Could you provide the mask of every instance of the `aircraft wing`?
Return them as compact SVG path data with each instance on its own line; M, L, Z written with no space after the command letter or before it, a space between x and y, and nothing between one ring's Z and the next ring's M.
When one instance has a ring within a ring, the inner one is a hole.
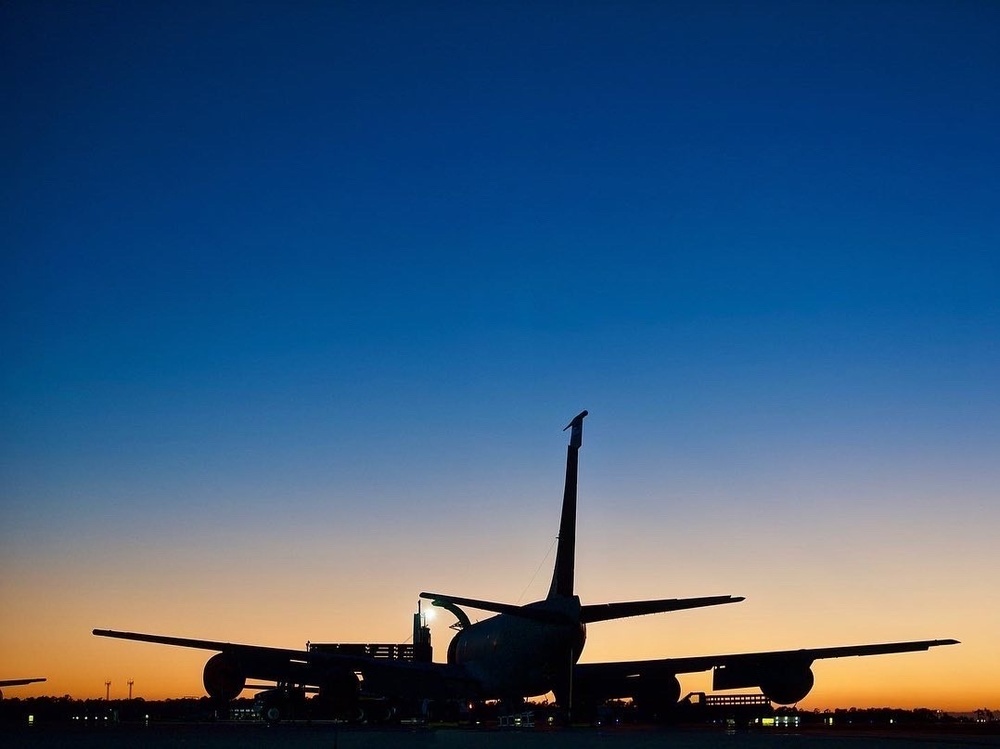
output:
M960 644L956 639L905 642L751 653L687 657L601 663L577 663L575 672L589 675L626 676L636 676L647 673L659 675L691 673L748 664L787 662L802 663L808 666L814 661L821 659L925 651L934 646Z
M213 651L221 654L211 657L205 668L204 679L207 692L236 696L245 688L260 688L246 685L246 678L317 687L338 684L360 672L364 677L365 688L372 691L405 695L411 692L430 697L475 689L475 682L460 668L443 664L383 659L365 655L356 655L314 650L301 650L122 631L94 629L93 634L98 636Z
M38 682L42 682L46 681L46 678L23 678L21 679L16 679L0 680L0 687L17 686Z
M926 651L932 647L959 644L955 639L941 639L793 650L601 663L578 663L574 670L574 680L598 690L602 688L623 692L619 696L631 694L635 685L645 682L655 684L676 683L676 674L713 670L713 688L718 690L752 687L759 687L770 700L782 704L790 704L800 701L813 686L812 663L820 659Z
M211 650L219 652L244 649L264 651L277 655L300 658L310 654L306 651L259 646L245 645L235 643L131 632L110 630L94 629L92 633L97 636L130 640L198 649Z
M354 670L358 665L355 658L335 654L319 653L301 650L141 633L95 629L92 634L99 636L196 649L215 651L223 655L213 657L206 666L205 674L206 690L212 681L220 679L228 680L226 686L239 693L233 685L244 684L247 678L314 686L318 686L330 680L330 674L339 667L343 670Z

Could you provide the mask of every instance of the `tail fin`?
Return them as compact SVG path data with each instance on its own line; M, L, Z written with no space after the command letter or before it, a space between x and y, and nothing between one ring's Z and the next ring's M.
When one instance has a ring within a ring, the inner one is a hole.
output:
M574 590L575 546L578 469L578 451L582 444L583 419L588 415L588 411L584 410L574 418L564 430L571 429L570 441L568 446L565 485L555 565L548 597L563 596L573 596Z

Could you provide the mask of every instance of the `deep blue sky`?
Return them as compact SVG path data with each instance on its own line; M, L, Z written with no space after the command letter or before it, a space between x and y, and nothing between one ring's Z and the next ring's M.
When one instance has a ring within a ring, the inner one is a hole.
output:
M476 507L545 508L529 548L541 556L555 530L562 452L558 429L582 408L591 408L584 468L603 513L651 528L669 505L672 532L711 527L711 518L754 518L761 507L788 513L795 528L822 528L831 515L923 518L913 546L927 546L942 513L970 524L946 545L951 558L983 540L976 533L997 522L1000 395L1000 7L991 2L667 3L133 3L7 2L0 8L2 316L0 559L5 569L3 610L19 595L14 572L64 551L83 572L125 538L136 548L195 535L191 555L224 558L214 527L235 547L305 518L329 535L359 507L384 519L419 508L428 518L396 530L447 538ZM456 591L485 598L509 595L495 589ZM413 589L451 584L441 573Z

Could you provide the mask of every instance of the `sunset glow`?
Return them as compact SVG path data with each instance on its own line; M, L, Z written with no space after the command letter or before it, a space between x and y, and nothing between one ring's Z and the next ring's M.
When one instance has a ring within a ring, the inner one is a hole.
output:
M584 663L955 637L962 644L918 653L816 662L816 686L800 707L1000 708L1000 497L1000 169L1000 6L988 3L599 3L484 6L478 3L14 3L0 5L0 48L4 49L0 283L0 678L47 677L15 694L93 697L133 694L149 699L200 695L207 652L92 637L99 627L300 649L310 642L405 642L420 590L519 603L546 596L559 517L567 420L590 409L581 461L576 588L584 603L733 594L744 603L590 625ZM452 617L440 610L431 622L436 660L444 661ZM683 691L711 691L708 673L681 676Z

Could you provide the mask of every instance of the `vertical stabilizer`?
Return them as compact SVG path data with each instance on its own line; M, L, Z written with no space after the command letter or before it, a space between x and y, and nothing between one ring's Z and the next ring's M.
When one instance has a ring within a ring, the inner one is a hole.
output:
M584 410L574 418L564 430L572 429L567 452L567 460L563 502L559 531L555 565L548 597L561 596L572 596L574 592L575 549L578 469L578 453L582 443L583 421L589 412Z

